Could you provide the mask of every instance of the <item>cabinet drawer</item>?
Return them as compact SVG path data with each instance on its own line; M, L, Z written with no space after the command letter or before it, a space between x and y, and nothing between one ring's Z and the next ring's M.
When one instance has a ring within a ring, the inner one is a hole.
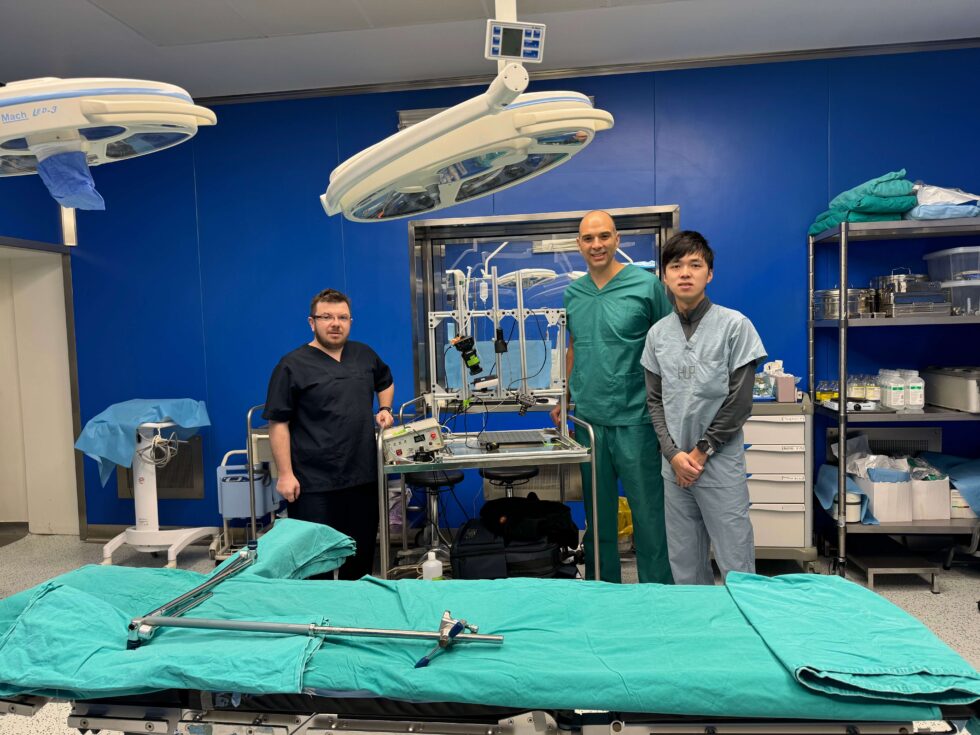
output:
M746 473L753 475L758 474L804 474L806 453L804 444L747 444L745 450Z
M806 417L802 415L787 415L785 416L754 416L749 418L743 426L745 444L805 444Z
M801 504L753 504L750 508L750 517L754 533L754 543L756 547L801 547L808 546L805 537L805 506Z
M806 479L804 474L748 474L747 481L751 503L805 503Z

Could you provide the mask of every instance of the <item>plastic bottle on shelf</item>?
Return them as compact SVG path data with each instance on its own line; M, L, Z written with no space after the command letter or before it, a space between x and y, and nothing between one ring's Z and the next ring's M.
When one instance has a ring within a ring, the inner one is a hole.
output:
M905 382L894 370L882 369L879 374L879 382L881 387L882 399L882 405L887 408L899 411L904 410L905 404Z
M840 395L838 381L830 381L830 388L831 400L839 400Z
M426 554L426 559L422 564L422 580L441 580L443 577L443 563L436 558L436 552L430 551Z
M847 399L855 401L864 401L866 393L865 389L865 385L861 376L857 375L852 375L848 377L846 391Z
M821 403L831 399L832 395L829 381L819 381L815 393L816 402Z
M905 411L922 412L925 404L924 397L924 381L919 375L918 370L901 370L900 374L905 383Z
M881 404L881 389L876 376L870 375L865 375L865 384L866 400L876 404Z

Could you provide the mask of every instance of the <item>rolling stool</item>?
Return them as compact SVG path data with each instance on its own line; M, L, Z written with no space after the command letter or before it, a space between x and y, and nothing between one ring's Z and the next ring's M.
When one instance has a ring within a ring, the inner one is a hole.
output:
M464 479L463 471L458 470L407 472L404 476L405 483L414 489L418 488L425 490L427 502L425 526L423 530L423 542L426 546L425 551L433 551L449 559L449 549L442 543L439 535L438 500L440 493L452 489Z
M492 486L504 488L506 497L514 497L514 487L526 484L539 474L539 469L535 467L503 467L499 468L483 468L479 470L480 475L487 480Z

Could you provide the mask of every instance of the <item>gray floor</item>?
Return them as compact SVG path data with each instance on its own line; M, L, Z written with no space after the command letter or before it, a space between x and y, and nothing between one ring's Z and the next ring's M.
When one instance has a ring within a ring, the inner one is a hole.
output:
M10 544L26 536L28 531L28 524L24 523L0 523L0 547Z
M980 613L976 607L980 595L980 566L955 567L941 576L941 594L932 595L928 583L921 578L906 575L877 578L876 591L923 622L973 666L980 670ZM81 542L75 537L29 535L0 547L0 599L85 564L100 563L101 545ZM68 729L65 724L69 708L68 704L49 704L34 718L0 716L0 732L4 735L77 735L77 731ZM192 547L184 552L179 559L180 567L204 572L214 568L205 547ZM122 547L113 558L120 565L153 567L165 565L165 558L156 558ZM770 575L800 572L792 562L760 561L758 572ZM623 582L636 582L635 561L626 554L623 565ZM862 584L863 577L856 572L847 576ZM117 735L104 730L103 735Z

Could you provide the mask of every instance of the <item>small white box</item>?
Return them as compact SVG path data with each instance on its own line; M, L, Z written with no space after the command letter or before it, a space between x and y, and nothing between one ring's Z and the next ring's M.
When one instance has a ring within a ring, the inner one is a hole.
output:
M792 444L801 445L805 443L806 416L802 415L751 416L743 426L744 442L748 444Z
M756 547L802 547L808 545L805 538L805 504L751 504L750 509L750 518L754 533L754 543Z
M950 501L951 507L950 518L964 518L971 519L978 517L957 489L950 489Z
M865 478L854 477L855 483L869 496L869 507L871 512L879 522L906 522L912 520L912 502L911 481L893 483L879 482L873 482Z
M750 474L803 474L806 470L806 447L802 444L749 444L745 450L746 472Z
M950 504L949 500L950 495L949 480L945 479L928 481L912 479L911 483L912 505L912 520L950 520Z
M804 474L793 474L789 475L775 474L747 475L747 483L751 503L804 503L806 491L806 478Z

